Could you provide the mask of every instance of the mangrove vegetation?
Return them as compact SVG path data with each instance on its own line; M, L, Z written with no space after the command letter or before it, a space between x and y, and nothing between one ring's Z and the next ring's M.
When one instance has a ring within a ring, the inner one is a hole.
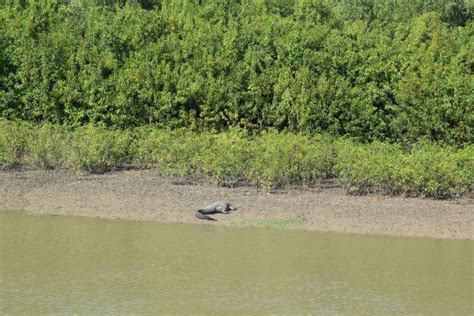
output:
M173 0L0 0L0 168L59 168L103 172L126 165L142 168L157 168L162 174L210 179L221 185L250 184L268 188L291 184L314 185L323 179L335 177L351 193L375 192L439 197L456 196L472 191L474 179L474 3L469 0Z
M413 146L410 151L404 150L400 145L378 142L363 144L346 139L327 136L312 136L287 132L268 131L252 136L242 129L234 129L217 134L193 132L186 129L165 130L147 126L124 130L112 130L99 126L89 125L71 130L58 125L46 124L17 123L0 121L0 168L9 169L17 167L48 169L58 168L94 172L104 172L123 167L154 168L164 175L213 181L219 185L230 186L249 184L269 189L294 184L311 186L319 184L322 179L337 177L339 182L351 193L381 192L387 194L401 194L410 196L455 197L470 191L474 182L474 145L458 149L451 146L422 143Z

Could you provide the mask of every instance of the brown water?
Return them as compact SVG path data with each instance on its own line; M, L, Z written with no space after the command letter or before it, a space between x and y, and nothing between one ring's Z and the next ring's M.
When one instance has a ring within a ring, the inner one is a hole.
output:
M35 314L54 313L95 314L194 313L217 314L398 314L406 313L467 315L473 312L473 242L348 235L272 229L249 229L199 225L179 225L66 217L33 217L16 212L0 213L0 314Z

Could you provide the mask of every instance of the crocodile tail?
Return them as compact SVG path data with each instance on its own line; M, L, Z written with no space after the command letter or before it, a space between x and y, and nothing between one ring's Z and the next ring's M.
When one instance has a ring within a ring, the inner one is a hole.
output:
M217 221L217 220L211 217L204 214L199 213L201 212L196 212L195 216L197 216L195 217L199 219L206 220Z

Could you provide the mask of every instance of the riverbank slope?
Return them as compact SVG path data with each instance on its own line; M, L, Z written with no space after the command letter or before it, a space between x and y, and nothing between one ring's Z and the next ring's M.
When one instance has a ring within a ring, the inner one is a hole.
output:
M0 211L13 210L22 210L35 215L67 215L136 220L156 221L166 223L187 223L238 226L276 226L292 228L337 232L472 240L474 216L472 199L440 200L369 195L363 196L354 196L346 195L341 188L330 186L326 188L290 188L270 193L251 187L226 188L200 182L196 183L163 177L151 170L138 170L120 171L103 174L81 174L68 171L0 171ZM205 222L194 217L195 210L216 200L227 200L236 206L239 210L228 215L216 215L217 222Z

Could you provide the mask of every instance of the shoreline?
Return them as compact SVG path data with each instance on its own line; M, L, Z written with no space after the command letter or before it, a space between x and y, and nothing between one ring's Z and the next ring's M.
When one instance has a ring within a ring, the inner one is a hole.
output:
M220 187L209 183L181 181L161 176L154 170L134 170L116 171L103 174L82 174L61 170L50 171L34 170L0 171L0 211L21 210L34 215L67 215L119 219L154 221L165 223L185 223L232 226L270 226L342 233L368 234L465 240L473 240L472 232L474 219L473 200L467 197L451 200L440 200L371 195L358 196L346 195L341 188L312 188L292 187L271 193L252 187L245 186L232 188ZM196 210L218 200L227 200L239 209L227 215L221 214L214 215L218 222L209 222L196 219L194 215Z

